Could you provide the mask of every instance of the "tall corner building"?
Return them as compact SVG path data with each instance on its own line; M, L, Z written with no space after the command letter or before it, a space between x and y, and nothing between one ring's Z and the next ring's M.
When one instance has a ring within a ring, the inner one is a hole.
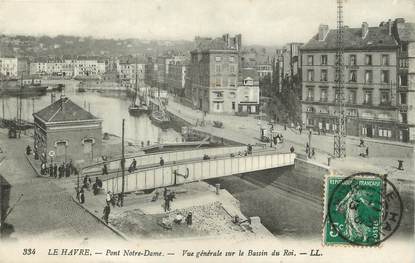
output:
M239 54L241 47L241 35L236 35L235 37L231 37L227 34L220 38L213 39L196 37L196 48L191 53L191 58L189 67L190 75L191 95L193 106L205 112L212 113L233 113L237 111L236 100L237 102L237 90L239 66Z
M415 98L414 57L415 53L413 24L407 23L401 18L394 21L381 22L379 26L371 27L364 21L360 28L344 27L343 44L344 53L343 60L344 68L342 76L344 85L342 92L337 90L335 65L336 61L337 35L337 30L329 30L328 25L320 25L317 34L301 47L302 97L302 120L306 127L318 131L333 133L337 128L337 118L339 114L339 99L343 98L344 112L346 119L346 135L374 138L407 142L415 140L415 121L414 110Z

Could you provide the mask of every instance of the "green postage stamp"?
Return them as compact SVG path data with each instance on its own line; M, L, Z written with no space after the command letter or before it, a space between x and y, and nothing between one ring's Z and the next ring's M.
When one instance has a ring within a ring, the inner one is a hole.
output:
M325 245L344 245L348 244L366 246L371 246L379 244L382 239L382 213L384 204L383 199L383 193L385 185L385 180L380 176L360 174L348 177L342 177L330 176L326 178L325 191L325 210L323 230Z

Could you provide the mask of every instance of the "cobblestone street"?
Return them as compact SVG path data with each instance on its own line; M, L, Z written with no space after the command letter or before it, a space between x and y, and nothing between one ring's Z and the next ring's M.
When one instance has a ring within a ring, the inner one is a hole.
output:
M0 146L3 152L0 159L5 158L0 164L0 173L12 186L9 206L12 207L16 202L21 194L23 195L21 199L15 206L13 210L7 218L6 222L14 227L7 237L12 240L26 238L46 238L66 238L83 240L87 238L90 240L98 239L103 237L108 238L117 237L113 232L99 222L91 215L76 204L72 199L70 194L63 188L59 186L59 181L36 177L35 173L26 160L24 154L25 147L29 142L31 138L22 135L22 139L8 139L5 130L0 130Z

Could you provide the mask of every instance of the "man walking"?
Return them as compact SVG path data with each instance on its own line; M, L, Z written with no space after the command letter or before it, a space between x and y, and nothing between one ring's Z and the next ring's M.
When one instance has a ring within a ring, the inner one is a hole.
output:
M103 216L102 218L107 225L108 223L108 222L110 211L110 206L107 204L104 208L103 212Z
M160 157L160 166L164 166L164 161L163 157Z

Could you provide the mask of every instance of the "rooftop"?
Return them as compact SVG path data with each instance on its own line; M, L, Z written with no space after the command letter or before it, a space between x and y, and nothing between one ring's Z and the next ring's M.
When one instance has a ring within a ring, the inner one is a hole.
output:
M32 115L39 118L46 122L59 122L72 121L95 120L99 120L99 119L84 109L73 102L67 97L63 97L56 101L50 105L35 113Z
M362 28L350 28L346 26L344 28L344 33L343 37L344 49L363 50L375 49L390 48L394 48L398 46L393 36L388 33L388 29L386 26L378 27L368 27L368 31L367 35L363 39L362 34ZM337 29L331 29L328 33L322 42L318 40L318 33L314 36L305 44L301 48L301 50L318 50L325 49L327 50L336 49L337 33Z
M400 41L415 41L415 23L398 23L397 25L397 29Z

